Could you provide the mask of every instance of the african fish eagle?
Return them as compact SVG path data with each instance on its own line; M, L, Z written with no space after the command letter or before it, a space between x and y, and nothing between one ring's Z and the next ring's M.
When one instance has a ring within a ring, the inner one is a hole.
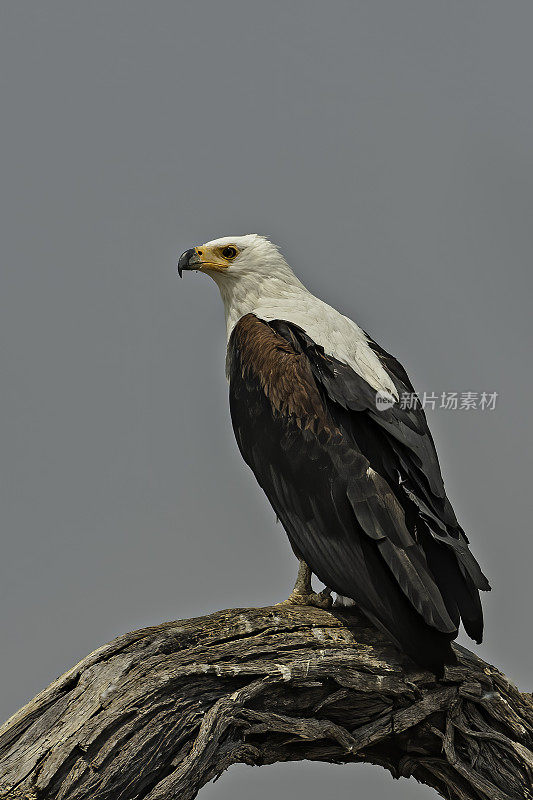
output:
M253 235L220 238L187 250L179 258L178 271L195 270L207 273L217 283L224 305L227 330L227 368L231 417L238 447L281 522L300 563L296 584L287 602L329 607L331 590L352 602L418 664L441 672L445 663L455 663L451 642L456 637L461 619L468 635L481 643L483 622L479 591L491 588L472 553L445 492L436 451L422 407L406 408L399 401L402 394L415 392L403 367L351 320L309 292L294 273L276 246L263 236ZM311 589L311 572L328 588L317 595Z

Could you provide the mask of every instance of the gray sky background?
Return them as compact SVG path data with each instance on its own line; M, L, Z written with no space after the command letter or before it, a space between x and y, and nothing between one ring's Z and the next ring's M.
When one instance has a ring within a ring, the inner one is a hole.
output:
M477 651L525 688L531 688L532 333L531 329L533 158L532 48L533 6L530 1L338 0L331 2L204 2L33 2L18 0L0 7L1 243L2 284L0 293L2 506L0 716L5 718L86 653L126 630L228 607L272 604L288 595L296 570L285 535L237 451L230 425L225 379L223 310L216 286L202 275L175 276L176 256L186 248L220 235L256 232L272 236L310 289L351 316L403 362L419 391L499 391L496 411L429 411L450 497L494 589L484 600L487 639ZM410 781L396 783L380 768L297 764L258 770L237 767L200 795L205 798L292 797L430 798L433 792Z

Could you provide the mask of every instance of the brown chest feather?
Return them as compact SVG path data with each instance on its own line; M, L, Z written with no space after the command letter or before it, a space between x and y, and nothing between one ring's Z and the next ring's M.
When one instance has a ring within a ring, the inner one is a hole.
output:
M306 356L264 322L251 313L241 318L233 330L230 345L233 349L233 357L238 357L242 379L252 378L258 381L263 391L276 412L295 418L300 428L313 430L318 433L323 431L330 435L337 433L318 389Z

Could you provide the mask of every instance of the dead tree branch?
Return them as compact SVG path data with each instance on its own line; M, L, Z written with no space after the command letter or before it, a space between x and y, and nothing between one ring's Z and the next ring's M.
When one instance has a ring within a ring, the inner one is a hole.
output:
M533 706L531 696L520 692L497 670L458 646L459 666L447 670L443 681L421 671L356 614L278 605L270 608L225 610L202 618L173 622L129 633L98 649L53 683L0 728L0 798L38 800L191 800L203 786L236 762L260 765L306 759L330 762L370 762L388 768L394 776L414 777L450 800L522 800L533 797Z

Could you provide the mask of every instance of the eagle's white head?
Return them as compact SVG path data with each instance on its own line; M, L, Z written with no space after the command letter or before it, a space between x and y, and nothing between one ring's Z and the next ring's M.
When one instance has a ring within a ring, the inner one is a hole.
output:
M263 236L253 234L242 236L232 236L219 238L185 251L181 256L178 263L178 272L181 276L183 270L195 270L206 272L221 286L223 281L235 282L248 278L263 282L273 277L290 283L297 279L276 245Z
M184 270L193 270L207 273L218 285L224 304L229 335L236 321L245 314L251 312L264 303L275 303L290 298L295 301L295 294L308 293L280 252L277 246L263 236L254 233L242 236L232 236L219 238L185 251L180 257L178 264L178 272L181 277Z
M253 313L263 321L284 320L299 326L329 354L349 365L375 388L395 395L396 391L394 384L381 364L379 358L369 346L367 336L358 325L309 292L296 276L276 246L265 237L253 234L243 236L223 237L185 251L178 261L178 272L181 277L183 270L194 270L207 273L218 285L224 303L228 341L235 324L246 314Z

